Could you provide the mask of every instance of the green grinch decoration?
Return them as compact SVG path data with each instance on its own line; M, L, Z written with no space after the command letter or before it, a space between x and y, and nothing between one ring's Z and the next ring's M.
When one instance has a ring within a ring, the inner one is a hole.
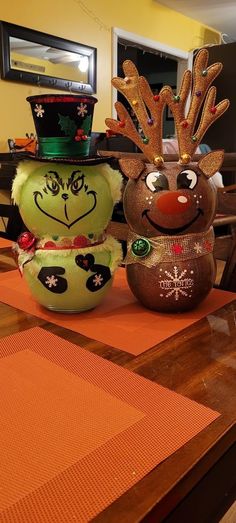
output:
M37 157L20 162L13 185L12 194L14 202L18 205L21 216L28 230L19 237L16 248L18 256L19 267L29 286L32 294L40 304L49 309L64 312L78 312L94 308L101 302L111 285L114 272L120 262L122 254L120 245L112 236L106 236L105 230L111 218L114 205L120 198L122 178L119 172L112 169L107 158L89 156L90 132L95 98L75 95L42 95L29 98L34 119L38 140L38 152Z

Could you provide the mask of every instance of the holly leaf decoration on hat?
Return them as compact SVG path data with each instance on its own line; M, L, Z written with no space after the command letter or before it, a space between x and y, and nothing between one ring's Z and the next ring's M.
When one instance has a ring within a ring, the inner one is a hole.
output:
M59 115L59 124L61 128L62 131L68 136L75 136L77 127L74 121L68 116L64 116L60 114Z

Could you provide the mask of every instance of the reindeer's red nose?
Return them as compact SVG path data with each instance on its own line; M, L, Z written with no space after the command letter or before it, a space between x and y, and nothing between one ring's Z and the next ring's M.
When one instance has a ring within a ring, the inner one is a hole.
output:
M158 210L164 214L172 215L184 213L191 205L191 201L189 196L179 191L173 191L164 194L159 197L156 202L156 207L157 205Z

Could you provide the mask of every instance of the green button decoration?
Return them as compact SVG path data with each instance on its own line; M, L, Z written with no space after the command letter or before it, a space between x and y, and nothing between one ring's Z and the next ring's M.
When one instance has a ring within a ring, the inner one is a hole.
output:
M136 240L132 243L131 249L133 254L138 257L143 257L147 255L150 252L151 248L150 242L148 240L141 238Z
M175 95L173 98L174 102L177 103L180 101L180 96L179 95Z
M195 142L197 141L197 136L192 136L192 141Z
M202 73L202 74L203 77L207 76L208 72L207 70L203 70Z
M149 139L145 137L146 138L142 138L144 139L142 140L144 144L148 144L149 143Z

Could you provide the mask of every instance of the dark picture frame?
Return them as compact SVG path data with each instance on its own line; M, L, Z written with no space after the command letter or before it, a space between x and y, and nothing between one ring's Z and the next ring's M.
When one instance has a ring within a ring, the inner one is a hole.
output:
M96 93L96 83L97 53L97 49L86 45L67 40L51 35L13 24L4 21L0 21L1 49L1 75L2 79L42 86L69 91L88 94L92 94ZM75 57L81 55L87 58L88 63L87 82L76 81L69 77L65 79L44 74L37 73L33 71L27 71L18 67L17 69L12 67L10 39L18 38L24 42L28 42L38 45L47 46L56 50L61 50L67 53L74 53Z

